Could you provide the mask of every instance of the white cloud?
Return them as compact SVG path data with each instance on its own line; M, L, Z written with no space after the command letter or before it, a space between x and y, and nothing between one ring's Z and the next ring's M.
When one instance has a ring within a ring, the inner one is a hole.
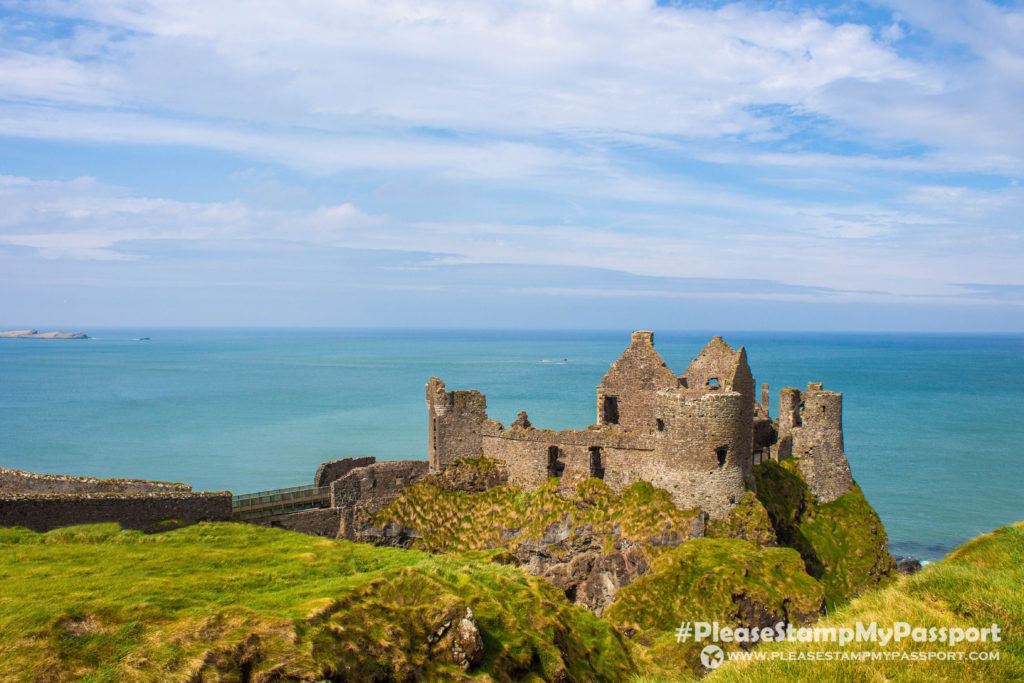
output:
M1019 265L1024 246L1012 231L993 226L965 230L963 224L987 205L1018 213L1024 209L1024 194L1018 188L988 193L953 187L918 187L902 198L903 208L849 206L841 213L830 207L776 201L759 208L768 222L753 229L742 219L695 220L662 213L644 218L658 227L638 234L590 225L532 225L504 223L403 221L391 216L370 214L349 202L302 208L258 208L244 202L187 202L132 196L128 191L86 178L65 182L44 182L0 176L0 199L9 210L0 220L0 244L34 248L46 257L101 260L150 258L169 239L211 252L238 251L283 243L436 255L437 264L520 264L596 268L647 276L770 280L791 285L877 293L886 296L955 296L964 291L953 282L1020 284ZM735 195L734 203L750 201Z
M430 126L505 135L549 130L564 134L593 131L712 137L765 132L770 123L749 114L747 106L761 104L808 105L817 89L848 79L871 83L901 81L934 91L942 82L926 68L898 57L889 47L874 40L868 27L829 24L810 14L752 10L733 4L716 11L694 8L657 8L646 2L569 2L510 5L476 2L305 2L266 2L255 12L245 3L139 5L133 2L82 2L50 4L60 13L135 32L102 48L113 55L100 62L122 106L287 125L295 124L336 131L371 126ZM56 80L52 92L35 92L35 98L76 101Z

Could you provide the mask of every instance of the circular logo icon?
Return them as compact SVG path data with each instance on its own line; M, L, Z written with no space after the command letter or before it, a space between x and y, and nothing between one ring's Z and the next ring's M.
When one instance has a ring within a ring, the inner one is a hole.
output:
M700 658L703 666L709 669L714 669L721 665L724 659L724 654L722 648L716 645L707 645L701 652Z

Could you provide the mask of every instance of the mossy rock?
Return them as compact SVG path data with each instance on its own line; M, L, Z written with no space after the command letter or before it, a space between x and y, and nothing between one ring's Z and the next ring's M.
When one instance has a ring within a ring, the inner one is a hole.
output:
M705 535L714 538L737 538L749 541L758 545L771 546L778 546L778 541L770 518L764 506L753 492L747 491L741 500L723 520L712 520L707 525Z
M674 632L681 622L719 622L720 626L772 628L779 622L804 624L814 620L824 611L824 586L804 571L802 557L793 549L762 547L745 540L700 538L690 541L665 553L653 562L651 572L620 590L604 616L645 648L647 665L652 673L668 676L682 669L695 673L702 673L698 655L707 642L677 643Z
M895 579L895 563L888 551L887 534L877 514L857 487L830 503L819 504L803 479L794 460L785 460L781 464L770 460L754 468L758 497L768 514L780 543L798 551L803 558L808 573L821 580L825 587L828 605L831 610L865 590L884 585Z
M580 483L572 496L566 496L559 479L552 478L529 492L516 486L502 485L475 492L439 488L429 479L404 488L393 503L373 516L373 524L380 528L392 524L414 530L419 536L413 547L432 552L463 552L504 547L514 550L521 542L539 542L553 523L574 527L589 525L592 532L649 546L654 555L689 538L693 521L699 514L699 510L680 510L674 505L668 492L644 482L635 483L619 492L612 491L601 479L590 479Z

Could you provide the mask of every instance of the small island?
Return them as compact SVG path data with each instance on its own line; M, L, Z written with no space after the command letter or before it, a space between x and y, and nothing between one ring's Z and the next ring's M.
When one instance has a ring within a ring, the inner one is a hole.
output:
M54 331L41 333L34 329L24 329L26 330L0 331L0 338L40 339L90 339L89 335L79 332Z

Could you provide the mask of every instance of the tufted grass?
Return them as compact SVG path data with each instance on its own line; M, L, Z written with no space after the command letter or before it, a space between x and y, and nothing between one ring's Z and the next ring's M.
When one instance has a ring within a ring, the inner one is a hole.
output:
M858 487L829 503L821 504L815 500L801 476L795 460L789 459L780 463L768 461L754 468L758 498L764 506L775 528L780 544L796 549L804 559L807 572L824 583L828 609L833 610L863 591L884 586L895 578L895 564L888 552L886 532L877 514L867 501Z
M425 553L360 545L245 524L201 524L152 536L106 524L66 528L40 535L20 528L0 530L0 680L96 681L239 680L255 674L332 677L344 680L439 678L463 673L428 647L424 629L468 606L475 614L484 643L483 662L469 673L498 680L568 676L581 680L622 680L635 671L627 646L613 628L582 609L570 605L552 585L486 557L430 556Z
M533 490L527 491L515 486L496 486L479 493L442 490L425 481L404 489L397 500L374 516L374 523L381 526L391 521L416 529L421 537L413 547L434 552L461 552L500 547L515 548L519 542L540 540L546 528L556 521L566 520L572 527L590 523L595 532L640 542L651 555L662 552L662 546L649 545L664 533L677 533L684 539L689 537L691 523L698 514L698 510L680 510L672 503L669 493L644 482L633 484L616 494L601 479L588 479L577 486L574 495L566 497L559 490L560 480L552 478ZM515 537L503 539L502 531L515 531Z
M804 572L801 557L793 549L761 547L745 540L700 538L690 541L662 555L654 561L651 572L620 590L605 615L617 627L633 635L634 641L645 644L646 673L668 676L682 672L702 672L699 657L702 646L692 642L677 645L674 631L681 622L718 622L724 626L742 625L740 601L752 603L784 620L806 623L816 618L824 603L823 586Z
M855 627L857 622L889 627L896 622L905 622L914 627L988 627L994 622L1002 628L1001 643L961 643L954 645L905 641L885 646L861 643L840 648L833 643L778 643L760 647L770 657L772 652L803 654L836 650L896 652L900 659L867 661L794 661L728 662L705 681L712 683L726 682L829 681L871 682L880 681L960 681L1024 681L1024 553L1024 521L983 535L965 544L940 561L885 588L864 593L817 626ZM927 652L964 652L964 661L943 661L928 657ZM970 653L983 650L999 652L999 661L969 660Z

